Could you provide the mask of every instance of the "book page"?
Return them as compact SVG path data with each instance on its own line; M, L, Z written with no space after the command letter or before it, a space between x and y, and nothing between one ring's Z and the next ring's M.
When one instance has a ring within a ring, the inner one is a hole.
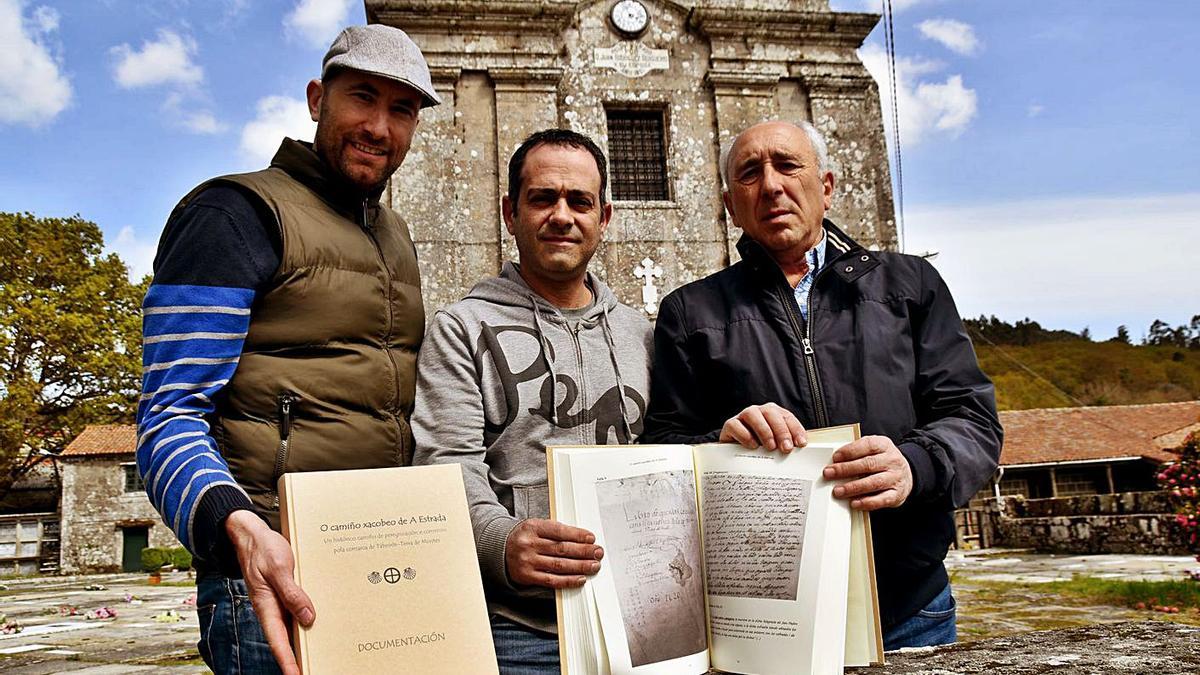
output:
M600 631L599 620L591 590L587 586L579 588L569 588L556 590L556 605L560 643L560 668L563 673L610 673L607 656ZM547 449L548 480L550 489L551 518L560 522L572 524L577 522L570 468L570 452L561 452L556 455L553 449Z
M868 514L860 511L852 511L852 518L845 660L846 667L880 664L884 662L882 634L871 544L870 520ZM859 439L859 425L846 425L807 431L811 443L832 443L844 445Z
M781 476L748 475L725 472L705 473L701 482L701 494L705 505L703 525L707 542L706 551L709 595L789 600L796 598L807 511L814 481Z
M735 672L767 674L826 673L841 672L844 646L851 516L847 503L832 498L833 483L823 479L820 473L840 444L811 444L788 455L730 445L703 445L695 448L696 466L700 479L700 504L710 620L712 665L718 669Z
M684 446L632 446L570 456L577 525L593 532L606 552L599 573L588 582L593 592L611 673L651 674L693 674L708 671L705 606L694 470L690 450Z
M852 511L852 538L850 556L845 659L847 667L864 666L884 663L882 631L879 619L879 611L875 585L871 544L869 515L861 511Z

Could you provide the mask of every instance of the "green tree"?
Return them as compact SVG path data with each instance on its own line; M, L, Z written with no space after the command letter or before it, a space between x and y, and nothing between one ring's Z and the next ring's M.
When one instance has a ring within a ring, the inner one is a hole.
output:
M1116 342L1126 344L1131 344L1131 341L1127 326L1123 325L1119 325L1117 329L1117 333L1114 338L1110 338L1109 342Z
M98 225L80 218L38 218L31 214L0 213L0 326L0 353L2 376L0 383L0 497L36 463L41 452L58 453L86 424L132 422L138 396L141 360L140 303L150 279L130 283L126 265L114 254L102 255L103 237Z

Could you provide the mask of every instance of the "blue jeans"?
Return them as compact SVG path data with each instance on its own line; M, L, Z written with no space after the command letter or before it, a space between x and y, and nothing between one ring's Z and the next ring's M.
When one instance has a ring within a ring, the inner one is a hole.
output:
M956 618L956 603L951 592L951 588L949 584L924 608L919 611L915 615L886 631L884 637L885 652L906 647L918 647L951 644L957 641Z
M216 675L265 674L276 674L280 671L249 599L244 581L240 579L231 579L219 574L206 574L197 579L197 599L196 606L200 624L200 639L197 645L199 652L207 665Z
M491 615L492 632L500 675L556 675L560 674L559 645L556 636L523 626L498 615Z

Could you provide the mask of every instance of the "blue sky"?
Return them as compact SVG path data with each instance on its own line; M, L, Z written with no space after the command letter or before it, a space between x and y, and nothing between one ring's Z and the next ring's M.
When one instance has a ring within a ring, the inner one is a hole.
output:
M1200 313L1196 261L1200 259L1200 105L1200 42L1192 37L1200 20L1200 1L1030 0L894 0L907 251L939 251L934 262L945 275L964 315L994 314L1011 321L1028 316L1050 327L1078 330L1088 325L1096 337L1110 337L1123 322L1137 338L1156 317L1177 325ZM108 244L140 273L147 273L161 225L177 198L206 177L262 166L282 135L311 133L301 95L340 25L365 22L362 4L351 0L0 0L0 148L0 210L59 216L77 213L102 225ZM888 91L881 29L877 28L860 54ZM835 9L878 12L879 0L832 0Z

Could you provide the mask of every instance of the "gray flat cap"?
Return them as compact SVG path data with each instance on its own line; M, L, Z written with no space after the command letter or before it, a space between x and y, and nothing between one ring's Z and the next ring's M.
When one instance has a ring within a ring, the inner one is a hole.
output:
M394 80L413 87L424 97L423 108L440 104L441 100L433 87L427 63L417 45L400 29L380 24L347 27L338 35L323 59L322 78L326 76L331 68L348 68Z

